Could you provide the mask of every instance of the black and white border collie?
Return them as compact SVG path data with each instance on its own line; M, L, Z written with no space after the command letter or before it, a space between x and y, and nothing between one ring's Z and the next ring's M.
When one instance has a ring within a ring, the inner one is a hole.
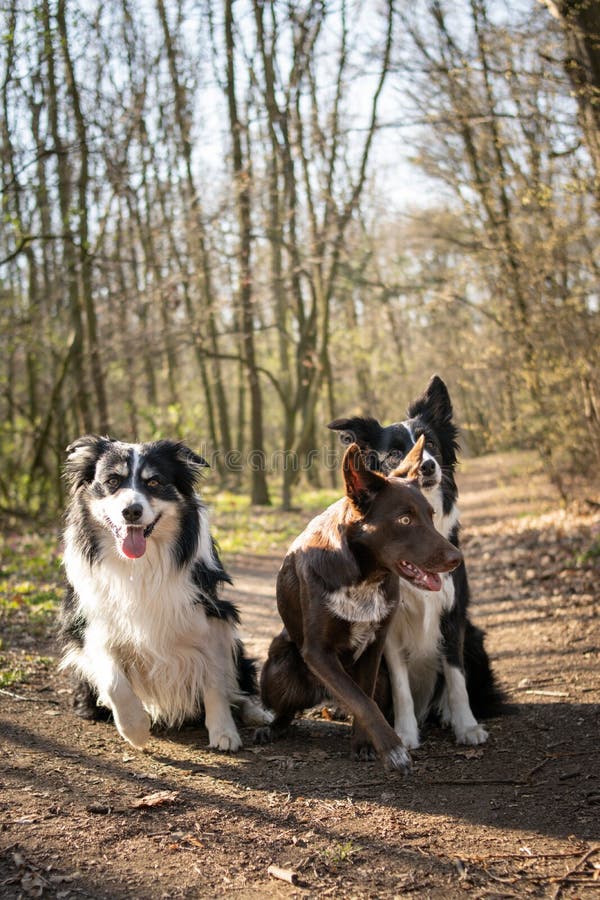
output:
M464 561L451 574L443 576L442 590L435 594L400 579L400 604L388 632L384 653L392 690L395 729L407 748L419 747L419 727L431 713L437 714L444 725L451 725L458 743L477 745L487 741L488 732L475 718L474 711L483 718L497 712L500 699L483 641L483 632L468 619L469 589ZM357 442L361 448L371 451L369 464L387 474L397 466L421 435L425 435L425 449L419 475L419 486L434 510L434 523L438 531L458 548L460 526L455 477L458 431L454 423L452 406L446 384L434 374L422 396L409 405L407 420L384 427L375 419L358 417L336 419L327 427L341 432L342 443Z
M235 606L218 595L221 584L232 581L223 568L209 530L208 515L194 488L205 460L181 443L165 440L140 444L125 443L106 437L91 435L79 438L67 448L66 474L71 490L64 539L64 564L69 585L61 610L60 631L64 652L61 667L73 669L79 681L75 697L75 710L84 717L98 717L98 705L111 711L120 736L139 749L149 740L152 722L173 728L204 713L210 747L225 751L237 751L242 743L230 709L237 706L246 724L263 724L271 720L258 703L254 663L246 657L235 627L240 620Z

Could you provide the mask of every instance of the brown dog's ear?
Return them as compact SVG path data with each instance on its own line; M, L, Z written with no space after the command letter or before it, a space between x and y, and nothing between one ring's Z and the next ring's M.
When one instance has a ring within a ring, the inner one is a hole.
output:
M369 468L365 457L358 444L354 443L348 447L343 459L342 468L345 481L347 496L360 512L365 512L375 496L386 484L386 478Z
M422 434L398 467L390 475L396 477L415 479L418 477L420 467L422 462L425 439L425 435Z

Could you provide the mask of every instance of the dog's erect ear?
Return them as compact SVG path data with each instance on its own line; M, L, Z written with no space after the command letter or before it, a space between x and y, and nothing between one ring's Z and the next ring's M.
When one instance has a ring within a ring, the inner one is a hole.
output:
M340 439L343 444L348 446L353 443L357 443L360 447L377 448L382 427L376 419L369 417L357 417L339 418L334 420L328 424L327 428L340 432Z
M422 461L425 442L425 436L423 433L418 439L410 451L395 470L390 475L390 477L399 477L409 479L414 479L418 478L420 468Z
M383 476L371 470L363 453L357 443L353 443L348 448L343 458L342 467L345 483L347 496L360 512L365 512L378 492L386 485L387 479Z
M65 475L74 490L93 481L97 462L102 455L115 440L107 436L92 435L82 436L67 446L66 451L67 457L65 465Z
M453 414L453 409L448 390L444 382L439 375L435 374L431 378L423 394L408 406L408 415L411 419L421 414L433 422L446 423L451 421Z

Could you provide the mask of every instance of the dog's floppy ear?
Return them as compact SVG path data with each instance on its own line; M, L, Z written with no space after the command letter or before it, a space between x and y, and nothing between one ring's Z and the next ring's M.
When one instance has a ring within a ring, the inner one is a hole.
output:
M92 482L94 478L97 461L111 444L116 441L111 437L91 434L82 436L67 446L66 451L67 457L65 465L65 475L74 490Z
M191 496L194 492L195 485L199 478L203 468L209 466L208 462L201 456L187 446L183 442L167 439L161 439L145 445L147 459L161 468L166 467L163 472L172 482L179 492L185 496Z
M184 444L179 442L177 445L177 458L195 470L197 475L199 475L202 468L210 467L210 465L205 458L201 456Z
M342 467L345 483L347 496L360 512L366 512L369 506L376 495L386 484L386 478L370 469L367 461L361 449L357 443L353 443L348 448L343 458Z
M434 374L431 378L423 394L409 405L407 413L411 419L421 414L432 422L445 423L452 421L453 409L448 390L440 375Z
M209 467L209 463L201 456L181 442L167 442L164 444L169 444L174 454L175 459L178 464L175 468L175 482L177 487L183 494L187 495L193 492L195 485L199 478L203 468Z
M422 461L425 442L425 435L422 433L410 451L395 470L390 473L390 477L398 477L410 479L417 479Z
M176 485L185 492L192 490L195 483L200 476L202 468L210 467L206 459L198 454L182 442L165 439L157 441L153 446L153 449L167 453L178 465L176 474L181 483Z
M343 444L348 446L353 443L357 443L360 447L367 447L376 448L382 427L376 419L369 417L356 417L340 418L334 420L328 424L327 428L340 432L340 439Z

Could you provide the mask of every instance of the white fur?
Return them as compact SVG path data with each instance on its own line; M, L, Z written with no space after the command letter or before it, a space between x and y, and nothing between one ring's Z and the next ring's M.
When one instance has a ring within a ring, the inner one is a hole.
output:
M327 596L326 601L328 607L333 614L346 621L360 623L371 623L376 624L382 621L390 611L390 601L386 596L381 583L363 582L330 592Z
M381 583L363 582L356 585L352 585L329 593L326 599L326 603L330 611L339 618L351 623L350 643L354 651L353 657L355 661L359 658L367 647L375 640L380 622L389 614L391 606L390 602L386 596Z
M440 618L444 610L451 609L454 603L454 585L451 575L442 575L442 589L438 592L423 591L400 578L400 603L393 617L386 639L384 653L390 676L394 710L395 730L407 748L414 749L419 746L419 729L429 710L439 672L443 670L445 681L440 707L443 723L452 726L458 743L478 744L484 742L488 735L485 729L477 723L470 708L464 674L456 667L448 664L440 651ZM422 491L434 509L434 526L447 539L459 520L459 510L455 504L448 515L444 515L442 492L439 485Z
M355 662L370 644L375 640L380 623L390 612L391 604L384 591L381 583L372 583L364 582L359 584L339 589L328 594L326 601L328 608L339 618L351 622L350 643L354 651L353 658Z
M377 627L371 623L353 622L351 628L351 646L354 650L353 658L355 662L362 654L367 647L374 641L377 634Z
M236 630L230 623L207 616L201 604L193 602L198 593L188 568L179 569L173 563L171 548L178 526L176 504L161 503L161 516L141 558L133 560L125 559L117 550L111 531L105 531L103 561L90 565L78 551L74 537L67 528L64 563L68 577L76 592L79 607L87 622L83 648L70 650L62 662L61 667L72 667L97 688L100 702L112 709L118 730L133 746L142 747L148 741L150 721L174 726L198 714L200 702L204 703L210 746L225 750L237 750L241 743L229 706L241 700L237 686L235 651ZM214 563L205 509L199 511L201 540L196 557Z
M441 715L443 724L451 725L454 731L457 743L476 745L487 741L488 733L484 727L477 722L470 708L464 675L457 667L449 665L445 659L443 665L445 684L440 704Z

